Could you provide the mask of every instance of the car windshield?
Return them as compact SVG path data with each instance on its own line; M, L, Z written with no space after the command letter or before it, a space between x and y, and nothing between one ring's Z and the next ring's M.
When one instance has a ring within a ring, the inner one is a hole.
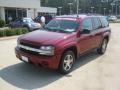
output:
M64 20L54 19L50 21L45 27L45 29L50 30L48 31L61 32L74 32L76 30L78 23L78 22L71 20Z

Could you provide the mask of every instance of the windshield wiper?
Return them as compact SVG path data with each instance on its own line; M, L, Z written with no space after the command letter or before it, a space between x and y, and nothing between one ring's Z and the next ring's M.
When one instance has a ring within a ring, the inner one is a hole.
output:
M54 29L47 27L44 28L44 29L49 31L58 32L59 30L58 29Z
M72 33L68 31L67 31L64 29L59 29L59 32L64 33Z
M43 28L48 31L52 31L52 29L47 27Z
M46 27L43 29L50 31L62 33L70 33L72 32L67 31L64 29L56 29L58 28L54 29L56 28L53 29Z

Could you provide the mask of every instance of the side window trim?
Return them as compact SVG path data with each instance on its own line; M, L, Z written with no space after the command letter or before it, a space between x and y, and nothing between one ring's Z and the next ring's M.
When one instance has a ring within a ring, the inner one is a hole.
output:
M102 27L102 24L99 17L97 17L98 20L100 25L99 29L103 28Z
M103 28L102 25L102 20L101 22L100 17L98 17L98 19L101 25L101 28Z

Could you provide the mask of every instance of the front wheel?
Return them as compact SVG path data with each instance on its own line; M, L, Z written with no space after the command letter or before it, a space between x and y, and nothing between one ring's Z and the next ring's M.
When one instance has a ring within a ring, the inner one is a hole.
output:
M108 40L107 39L103 39L103 41L100 47L100 48L97 49L98 54L104 54L106 51L107 46L108 42Z
M68 73L72 71L70 70L72 70L75 59L75 55L74 55L73 51L67 51L63 54L59 67L59 72L63 74L68 74Z

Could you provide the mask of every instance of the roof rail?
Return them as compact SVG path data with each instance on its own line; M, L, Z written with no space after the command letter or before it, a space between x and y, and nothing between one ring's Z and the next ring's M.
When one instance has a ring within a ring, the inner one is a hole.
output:
M104 15L93 13L84 13L80 14L77 14L79 15L75 14L67 15L55 16L58 18L79 18L81 16L102 16Z

